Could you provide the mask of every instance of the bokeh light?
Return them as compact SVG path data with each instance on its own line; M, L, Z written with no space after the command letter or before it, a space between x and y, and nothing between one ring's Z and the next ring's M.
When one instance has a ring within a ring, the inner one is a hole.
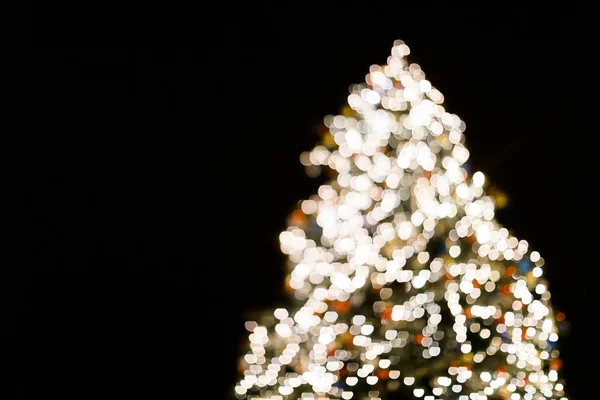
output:
M465 144L466 123L444 108L444 95L427 80L421 67L407 60L410 48L401 40L395 41L386 64L371 66L364 82L351 86L347 106L341 114L324 117L326 132L318 145L299 156L310 177L326 171L331 180L321 185L315 194L299 202L279 238L281 251L288 258L285 286L293 305L264 313L262 319L245 323L248 334L245 353L239 357L240 378L233 391L239 399L303 400L346 399L380 399L383 392L400 391L405 398L477 400L494 399L526 400L567 399L560 371L562 364L557 346L560 328L566 317L552 308L541 255L498 223L494 216L500 200L487 190L488 181L482 172L466 168L470 154Z

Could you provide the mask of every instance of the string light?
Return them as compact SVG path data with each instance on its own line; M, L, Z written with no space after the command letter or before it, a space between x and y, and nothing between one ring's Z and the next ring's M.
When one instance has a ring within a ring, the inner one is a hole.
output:
M411 49L402 40L395 41L385 65L372 65L363 83L351 87L347 105L340 114L324 117L326 133L313 149L299 157L311 177L326 172L330 178L315 194L299 202L280 238L280 250L288 257L286 286L292 305L263 314L260 320L247 322L248 338L246 353L239 358L240 378L233 390L239 399L303 400L348 399L380 399L389 391L399 391L407 398L430 400L449 398L476 400L499 398L515 400L567 399L559 373L562 363L556 346L563 316L557 320L544 274L544 258L524 240L515 237L494 218L499 199L486 191L488 182L482 172L472 170L464 140L465 122L444 108L444 95L428 81L419 65L406 61Z

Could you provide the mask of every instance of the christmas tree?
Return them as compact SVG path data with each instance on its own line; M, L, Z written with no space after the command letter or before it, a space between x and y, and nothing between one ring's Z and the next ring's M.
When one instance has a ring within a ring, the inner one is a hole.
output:
M444 95L429 82L420 66L407 60L410 50L403 41L395 41L386 64L371 66L364 82L351 87L346 107L337 115L326 116L320 142L300 157L311 177L322 173L326 180L314 195L301 201L289 217L287 229L279 235L281 251L286 255L288 268L285 283L290 305L275 308L246 323L248 334L244 352L239 357L240 378L233 391L239 399L305 400L344 399L371 400L392 398L481 400L486 399L566 399L557 344L565 315L553 309L544 271L544 258L524 240L517 238L497 221L495 211L506 200L488 184L485 174L469 166L469 152L464 143L465 122L444 108Z

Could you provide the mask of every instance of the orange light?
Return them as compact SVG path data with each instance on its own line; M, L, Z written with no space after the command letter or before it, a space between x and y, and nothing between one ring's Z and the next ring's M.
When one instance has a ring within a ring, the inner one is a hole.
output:
M377 374L379 379L384 380L390 379L389 378L389 371L386 369L380 369Z

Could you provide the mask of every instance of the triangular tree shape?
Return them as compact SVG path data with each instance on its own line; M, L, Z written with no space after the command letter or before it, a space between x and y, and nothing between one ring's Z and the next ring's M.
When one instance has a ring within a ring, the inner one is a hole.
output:
M341 114L324 118L326 130L318 144L300 157L312 176L320 170L328 179L313 196L298 202L298 208L290 214L288 228L279 235L281 251L287 256L289 270L285 283L292 305L273 309L246 323L248 334L245 353L239 357L240 378L233 390L239 399L387 399L395 396L407 399L509 400L566 399L564 384L559 375L561 363L556 345L563 314L553 310L544 273L544 260L525 240L516 238L494 218L501 198L492 193L482 172L470 170L469 152L464 143L465 122L444 108L444 95L429 82L419 65L407 61L409 46L397 40L385 65L372 65L364 83L353 86Z

